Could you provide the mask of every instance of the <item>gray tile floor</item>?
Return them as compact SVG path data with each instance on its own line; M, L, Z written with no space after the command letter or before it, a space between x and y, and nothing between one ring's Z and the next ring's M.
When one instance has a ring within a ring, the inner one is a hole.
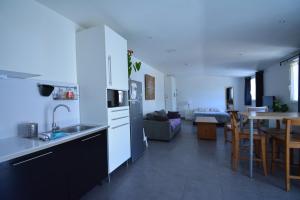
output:
M83 198L85 200L158 200L204 200L208 199L213 200L241 199L274 200L279 199L300 200L300 181L293 182L292 191L287 193L283 190L284 186L283 170L279 169L275 175L270 175L267 177L262 176L262 170L259 166L255 165L255 171L253 179L248 178L248 162L242 162L238 172L233 172L230 167L230 144L224 144L223 139L223 128L218 128L218 141L198 141L196 135L196 129L188 122L184 122L182 131L172 142L150 142L149 147L142 158L128 167L121 167L117 172L112 175L110 183L104 183L100 186L96 187Z

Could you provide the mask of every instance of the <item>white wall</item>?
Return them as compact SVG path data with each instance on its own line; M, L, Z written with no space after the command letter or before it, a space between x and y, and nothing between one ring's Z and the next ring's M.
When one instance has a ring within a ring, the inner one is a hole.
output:
M290 69L288 65L289 64L287 64L280 66L280 63L276 63L264 70L264 95L267 96L276 96L282 103L287 104L288 104L289 108L289 111L296 112L297 112L298 107L297 103L293 102L290 101L289 81L290 79L289 71Z
M45 83L57 85L74 86L74 84L36 80L20 79L0 79L0 89L1 93L0 106L0 139L3 138L15 136L18 134L18 124L26 122L35 122L39 124L39 132L42 132L51 130L52 118L52 111L55 105L62 103L68 105L72 112L68 112L65 108L59 108L56 113L56 121L58 126L64 127L80 123L79 108L79 100L53 100L52 95L48 97L44 97L39 94L37 83Z
M0 69L10 70L43 75L38 79L76 83L76 61L75 32L77 27L74 23L53 11L38 3L32 0L0 0L0 25L1 29L0 40Z
M244 79L240 78L224 77L213 76L195 75L190 76L176 76L177 88L177 98L178 110L182 112L182 111L187 109L187 103L191 104L190 105L190 109L202 107L207 108L217 108L223 111L226 109L225 100L225 87L234 87L234 108L240 110L244 110Z
M141 70L137 72L133 71L131 75L131 79L137 81L142 82L143 88L142 86L143 94L143 113L144 115L150 112L157 110L165 109L164 90L164 74L154 68L143 62L142 61ZM145 86L144 75L148 74L155 77L155 100L145 100ZM132 60L133 62L140 61L139 59L133 57Z

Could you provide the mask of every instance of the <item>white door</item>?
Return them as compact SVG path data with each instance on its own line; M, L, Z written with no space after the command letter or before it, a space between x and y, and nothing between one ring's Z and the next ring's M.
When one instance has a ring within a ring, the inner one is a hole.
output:
M165 79L165 102L166 110L169 111L177 111L176 98L177 98L176 86L175 78L171 76L166 76Z
M111 29L109 27L105 26L105 47L106 51L107 83L107 88L112 89L123 90L127 91L128 89L128 71L127 48L127 41Z

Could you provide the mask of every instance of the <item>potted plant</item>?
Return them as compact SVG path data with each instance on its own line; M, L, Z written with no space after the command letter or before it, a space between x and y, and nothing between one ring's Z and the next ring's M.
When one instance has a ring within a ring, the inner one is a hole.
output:
M274 101L273 106L273 111L276 112L287 112L288 110L289 109L287 104L281 104L281 103L278 99Z
M128 58L128 76L130 77L133 69L136 72L140 70L141 68L141 64L143 63L139 62L134 62L133 64L132 59L133 51L129 49L127 54Z

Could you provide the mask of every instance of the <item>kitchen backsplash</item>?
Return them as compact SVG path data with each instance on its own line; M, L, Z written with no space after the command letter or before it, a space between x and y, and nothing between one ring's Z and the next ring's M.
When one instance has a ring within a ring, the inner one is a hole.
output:
M64 127L80 123L79 104L79 100L53 100L52 94L48 97L44 97L40 95L37 85L38 83L45 84L68 86L77 86L73 84L27 79L0 79L0 139L18 135L18 125L21 123L30 122L34 122L38 123L39 132L43 132L51 130L52 118L52 108L58 104L65 104L69 106L72 112L68 112L65 108L58 108L55 115L57 125Z

